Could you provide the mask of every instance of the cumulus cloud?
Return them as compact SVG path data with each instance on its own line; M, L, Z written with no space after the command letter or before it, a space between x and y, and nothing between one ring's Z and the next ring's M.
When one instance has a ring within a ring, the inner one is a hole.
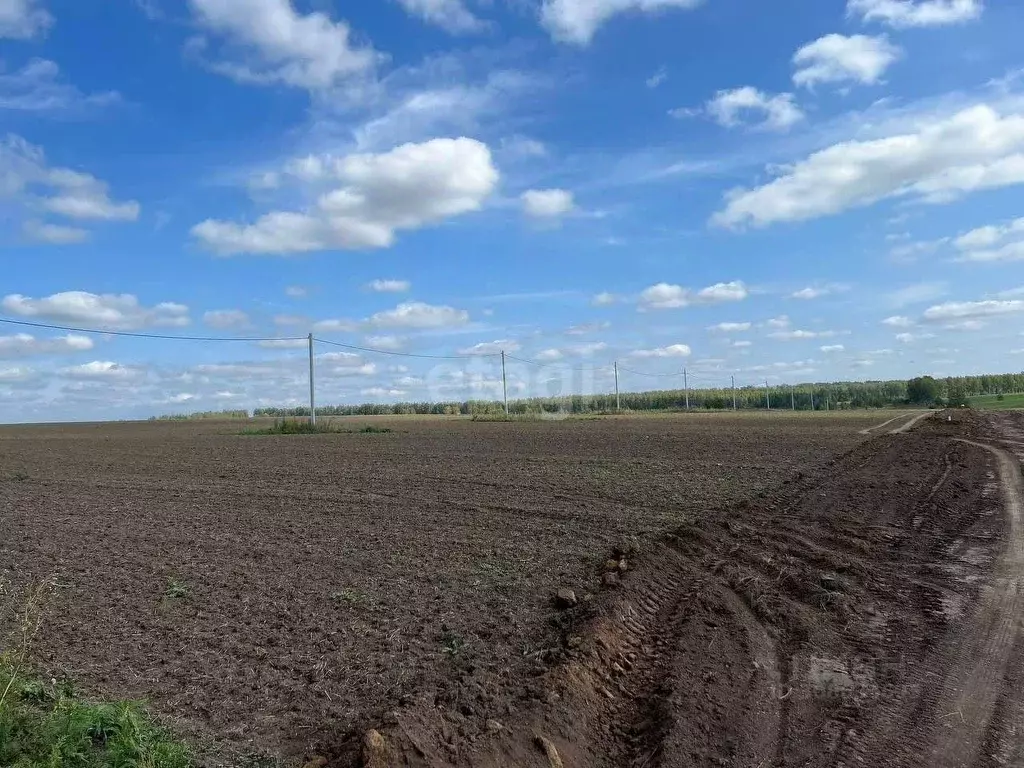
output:
M378 335L365 337L365 343L369 348L387 351L399 351L405 348L406 344L406 340L401 337L392 335Z
M827 354L839 353L845 351L845 346L840 344L834 345L825 345L820 347L820 351Z
M97 294L81 291L68 291L37 299L17 294L11 294L4 297L2 307L8 313L22 317L36 318L64 323L74 323L108 330L132 330L149 327L181 327L189 324L188 308L184 305L171 302L162 302L151 307L143 306L133 294Z
M860 16L865 22L876 21L898 28L935 26L961 23L979 18L983 10L983 0L848 0L847 13L852 16Z
M749 294L745 284L740 280L708 286L696 292L682 286L665 283L659 283L644 290L640 296L639 306L640 310L671 309L739 301L746 299Z
M305 349L308 345L308 340L299 338L293 339L270 339L257 342L258 347L269 349L283 350L297 349Z
M669 112L676 117L691 117L700 114L706 114L721 126L729 128L747 125L762 129L775 130L785 130L806 117L796 104L792 93L782 93L772 95L750 86L727 90L721 90L700 109L680 109Z
M0 336L0 359L18 358L35 355L64 354L91 350L94 344L91 338L82 335L70 334L64 336L49 338L38 338L28 333L19 333L14 335Z
M557 218L565 215L573 211L575 206L573 194L567 190L559 189L549 189L545 190L528 190L522 194L521 199L524 213L528 216L535 218Z
M792 341L816 339L829 338L839 335L838 331L829 330L815 331L795 329L773 332L767 335L771 338L783 341Z
M905 328L912 327L915 323L911 318L904 316L892 316L883 320L882 324L892 327L899 328Z
M42 34L53 24L53 17L44 9L41 0L0 0L0 38L21 39L29 39Z
M950 302L930 307L923 312L923 319L928 322L944 323L968 320L975 320L1009 315L1024 312L1024 300L1000 300L993 299L973 302Z
M659 348L642 350L638 350L631 353L631 357L642 358L682 358L689 357L692 353L691 348L685 344L675 344Z
M708 327L708 331L727 333L742 332L749 331L752 327L752 323L748 322L723 322Z
M801 300L813 300L827 295L832 291L825 287L817 287L809 286L790 294L790 298Z
M513 340L506 339L480 343L458 350L458 354L470 356L489 356L500 355L502 351L509 353L518 352L521 348L521 344Z
M36 220L28 220L23 225L22 230L26 237L32 241L60 245L78 244L87 241L90 235L89 231L78 227L72 227L43 222Z
M290 298L297 299L302 299L307 297L309 292L307 288L303 286L287 286L285 289L285 295Z
M421 302L405 302L392 309L374 314L368 319L367 324L379 328L439 329L464 325L469 322L469 312L447 306L436 306Z
M397 0L409 14L420 18L427 22L440 27L453 34L460 34L476 32L486 28L486 24L472 13L461 0Z
M238 310L216 310L203 313L203 322L210 327L218 329L243 329L249 327L251 323L248 316L244 311Z
M324 319L313 323L312 330L317 333L344 333L356 331L359 325L353 321L345 319Z
M541 9L541 23L556 40L579 45L589 44L598 28L616 15L626 13L651 13L672 9L689 9L700 5L703 0L545 0Z
M602 292L594 296L591 301L592 306L601 307L614 305L619 300L617 296L609 292Z
M108 185L90 174L59 167L48 167L43 149L12 133L0 141L0 198L11 198L22 207L45 211L74 220L115 221L133 221L138 218L140 207L136 201L117 202L110 198ZM88 235L82 230L44 223L31 219L24 224L26 234L47 242L79 242Z
M210 33L224 40L222 58L209 64L213 70L241 82L259 84L283 84L312 90L328 88L354 76L371 70L380 57L369 45L361 46L353 42L350 26L343 21L334 21L325 13L318 11L302 15L289 0L188 0L196 22ZM196 38L191 50L204 53L210 47L207 38Z
M760 226L783 221L797 221L826 216L891 198L908 198L931 204L948 202L973 191L1019 184L1024 180L1024 115L1014 114L1003 116L987 105L967 108L949 117L924 123L914 132L866 141L846 141L817 152L784 170L778 177L758 188L735 190L727 195L727 206L711 219L715 225L731 227L749 224Z
M385 279L377 279L370 282L366 287L371 291L383 293L402 293L407 292L411 289L411 284L408 280Z
M66 377L76 379L121 380L136 378L142 375L142 370L126 366L110 361L94 361L80 365L62 369L61 374Z
M954 244L961 254L957 261L986 263L997 262L1007 262L1024 260L1024 218L1020 218L998 225L989 225L972 230L954 240Z
M498 183L499 175L487 146L473 139L435 139L419 144L406 144L382 154L356 154L332 161L327 176L342 185L321 195L311 209L302 212L276 211L264 215L251 225L209 219L193 227L192 234L211 250L223 255L244 253L265 254L284 254L333 249L366 249L391 247L399 230L416 229L479 209Z
M901 57L902 51L884 36L872 37L861 35L846 36L838 34L829 34L802 47L794 54L793 60L796 70L792 81L798 86L811 88L818 84L852 82L862 84L877 84L888 68Z
M84 94L73 86L60 81L60 67L53 61L34 57L18 70L8 73L0 71L0 110L9 110L35 114L58 113L68 114L105 106L121 100L119 94L112 91L93 94ZM0 28L4 12L4 0L0 0Z

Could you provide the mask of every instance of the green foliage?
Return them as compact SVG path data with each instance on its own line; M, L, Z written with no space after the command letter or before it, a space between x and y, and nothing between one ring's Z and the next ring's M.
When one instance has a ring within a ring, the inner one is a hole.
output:
M940 400L942 395L940 382L930 376L924 376L911 379L907 384L907 398L909 403L919 405L930 405Z
M308 420L286 419L275 420L272 426L248 429L240 433L244 435L296 435L319 434L344 434L348 433L369 434L383 434L392 433L392 429L373 425L369 425L356 429L347 429L328 421L318 421L315 425Z
M366 600L366 595L358 590L353 588L346 588L331 594L331 599L337 602L344 602L353 605L360 604Z
M968 398L968 406L979 409L1000 410L1024 409L1024 394L1000 394L996 395L985 395L972 397Z
M192 763L189 750L156 725L138 704L130 702L99 704L87 702L75 697L67 686L43 684L34 679L23 679L9 657L0 657L0 683L11 681L7 697L0 703L0 765L15 768L188 768Z
M19 471L17 471L11 474L11 480L18 482L23 482L29 480L29 474Z
M465 639L460 635L448 629L444 629L441 640L442 644L442 651L446 654L453 657L457 656L462 652L465 647L466 643Z
M197 412L186 414L169 414L150 418L150 421L179 421L202 420L245 419L249 419L249 413L245 410L223 410L221 411L213 411Z
M181 599L187 597L190 592L186 583L180 580L173 578L169 578L164 593L164 597L168 599Z

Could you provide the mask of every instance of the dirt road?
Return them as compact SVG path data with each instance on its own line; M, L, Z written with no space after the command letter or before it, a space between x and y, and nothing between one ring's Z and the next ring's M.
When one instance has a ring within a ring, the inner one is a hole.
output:
M562 643L537 657L536 679L502 688L488 700L489 719L482 722L421 701L395 713L383 736L388 748L375 755L391 765L682 768L686 766L851 766L969 768L1024 765L1024 646L1019 639L1024 606L1024 484L1018 459L999 442L1024 435L1024 423L955 412L951 421L914 417L854 450L829 465L753 502L729 506L676 530L649 552L610 552L608 588L593 599L555 616L564 630ZM467 692L477 681L466 675Z

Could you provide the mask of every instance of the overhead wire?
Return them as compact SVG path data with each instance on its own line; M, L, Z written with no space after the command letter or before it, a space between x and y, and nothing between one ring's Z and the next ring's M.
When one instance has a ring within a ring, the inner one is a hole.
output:
M223 337L165 334L99 329L95 329L17 320L6 318L0 318L0 323L4 324L42 329L115 336L167 340L218 342L259 342L282 341L297 341L304 340L308 337Z
M331 341L314 337L315 342L360 352L410 358L449 360L459 360L495 358L500 357L500 353L495 353L479 355L437 355L410 353L391 350L383 350Z

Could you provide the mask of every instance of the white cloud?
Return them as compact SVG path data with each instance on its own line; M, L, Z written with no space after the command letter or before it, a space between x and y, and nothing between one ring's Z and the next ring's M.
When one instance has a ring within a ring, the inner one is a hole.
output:
M28 39L44 33L53 24L53 18L47 11L42 8L42 3L38 0L0 0L0 38Z
M591 301L592 306L601 307L609 306L613 305L619 301L617 296L608 292L603 292L594 296Z
M766 323L768 327L780 329L788 328L791 324L790 318L786 315L782 315L777 317L769 319Z
M272 319L275 325L288 327L291 326L306 325L309 321L307 317L296 315L277 315Z
M802 300L813 300L827 295L831 292L827 288L819 287L811 287L809 286L790 294L790 298Z
M521 344L512 340L496 340L492 342L482 342L469 347L458 350L458 354L470 356L489 356L500 355L502 351L509 353L513 353L521 350Z
M820 351L827 354L838 353L845 351L845 346L840 344L834 345L826 345L820 347Z
M792 341L829 338L837 336L838 332L830 330L817 331L802 330L798 329L773 332L767 335L771 338L783 341Z
M378 335L365 337L365 343L369 348L387 351L400 351L406 347L406 340L401 337L390 335Z
M610 327L610 323L606 321L600 322L585 323L571 326L565 331L566 335L579 336L597 332L604 330Z
M435 306L420 302L404 302L393 309L377 313L371 316L367 322L369 325L379 328L400 328L431 329L444 328L464 325L469 322L469 312L447 306Z
M300 13L289 0L189 0L196 21L208 31L224 37L227 42L223 52L228 58L210 64L214 70L241 82L261 84L280 83L306 89L325 89L372 69L380 56L370 47L354 44L349 25L343 21L334 21L324 12ZM205 51L208 42L202 38L193 43L193 49Z
M40 114L77 112L109 105L120 100L119 93L107 92L85 95L75 87L59 81L60 70L56 63L47 59L33 58L20 69L10 73L3 73L0 66L0 109ZM0 0L0 25L2 25L4 0Z
M115 362L105 361L94 361L80 365L62 369L61 374L67 377L77 379L90 379L109 380L128 379L135 378L141 375L141 371L135 368L128 367Z
M963 254L956 260L967 262L1003 262L1024 260L1024 217L1003 224L980 227L962 235L955 240L954 244Z
M738 301L748 298L748 291L744 283L739 280L726 283L719 283L702 289L696 293L682 286L665 283L657 284L646 289L640 295L639 307L642 311L656 309L671 309Z
M704 111L722 127L734 127L750 123L744 118L755 115L754 127L775 130L785 130L803 119L804 115L795 102L793 94L785 93L770 95L751 86L747 86L729 90L721 90L704 106ZM689 116L690 111L672 112L677 116Z
M65 323L77 323L103 329L118 330L133 330L148 327L181 327L189 324L188 308L181 304L165 302L149 307L140 304L137 298L130 294L96 294L80 291L68 291L37 299L17 294L6 295L2 302L3 309L16 316L45 319Z
M645 350L638 350L631 353L631 356L638 358L677 358L688 357L692 354L692 350L688 345L682 344L675 344L664 347Z
M850 15L859 15L865 22L876 21L898 28L935 26L961 23L979 18L983 10L983 0L849 0L846 11Z
M397 0L408 13L442 28L451 33L456 34L475 32L486 28L486 24L471 13L466 7L462 0Z
M562 359L564 356L560 350L552 348L541 351L541 352L536 355L536 358L541 361L556 361Z
M798 86L813 88L816 84L853 82L863 84L877 84L885 72L902 54L901 49L890 43L885 36L872 37L861 35L845 36L838 34L829 34L802 47L794 54L793 61L796 68L792 81Z
M907 328L912 327L915 323L911 318L904 316L892 316L883 320L882 324L892 327L901 328Z
M35 220L28 220L23 224L22 231L30 240L58 245L79 244L89 239L90 234L88 230L43 222Z
M133 221L138 218L140 207L136 201L116 202L111 200L105 183L89 174L58 167L47 167L44 150L15 135L9 134L0 141L0 198L12 198L24 208L41 209L69 218L82 220ZM67 228L46 228L52 226L31 221L24 226L50 241L70 242L78 235Z
M0 360L33 355L62 354L91 350L94 345L92 340L88 337L74 334L58 337L41 339L26 333L19 333L14 335L0 336Z
M608 350L608 344L604 342L591 342L570 346L565 349L564 353L568 355L584 357Z
M866 206L883 199L905 197L928 203L943 203L974 191L1017 184L1024 179L1024 114L1001 115L989 106L981 105L962 110L952 116L923 123L913 132L865 141L846 141L817 152L804 160L784 169L781 175L759 188L735 190L728 194L726 208L714 215L712 222L719 226L762 225L783 221L798 221L834 214L847 209Z
M752 323L748 322L722 322L708 327L708 331L716 332L729 333L749 331L752 327Z
M250 326L250 320L248 316L244 311L238 310L215 310L205 312L203 318L204 323L212 328L223 329L242 329Z
M364 396L377 398L400 397L406 396L409 393L405 390L394 388L372 387L360 390L360 394Z
M411 284L408 280L385 279L377 279L370 282L367 287L370 291L385 293L402 293L407 292L411 289Z
M544 0L541 12L541 22L553 37L559 41L581 45L588 45L598 28L614 16L623 13L652 13L673 8L680 9L691 9L701 4L702 0Z
M356 331L358 328L358 324L350 320L344 319L325 319L313 323L312 330L316 333L344 333Z
M754 345L752 342L747 340L739 340L731 342L731 346L734 348L748 348Z
M913 333L906 332L895 335L895 339L901 343L908 344L921 340L927 340L935 337L934 334L928 333Z
M545 190L528 190L521 195L521 199L524 213L528 216L536 218L556 218L567 214L573 211L575 206L573 194L569 191L560 189L549 189Z
M307 298L308 294L308 289L303 286L287 286L285 289L285 295L290 298L297 299Z
M923 314L923 320L930 322L952 322L1002 316L1024 312L1024 300L985 300L973 302L949 302L928 308Z
M662 66L651 76L644 82L649 89L656 89L668 79L668 71L666 67Z
M313 208L303 212L274 211L247 225L209 219L195 226L191 232L209 248L223 255L243 253L283 254L321 250L385 248L393 244L397 230L415 229L479 209L498 183L499 175L487 146L471 138L435 139L419 144L406 144L382 154L355 154L333 162L329 174L343 185L320 196Z

